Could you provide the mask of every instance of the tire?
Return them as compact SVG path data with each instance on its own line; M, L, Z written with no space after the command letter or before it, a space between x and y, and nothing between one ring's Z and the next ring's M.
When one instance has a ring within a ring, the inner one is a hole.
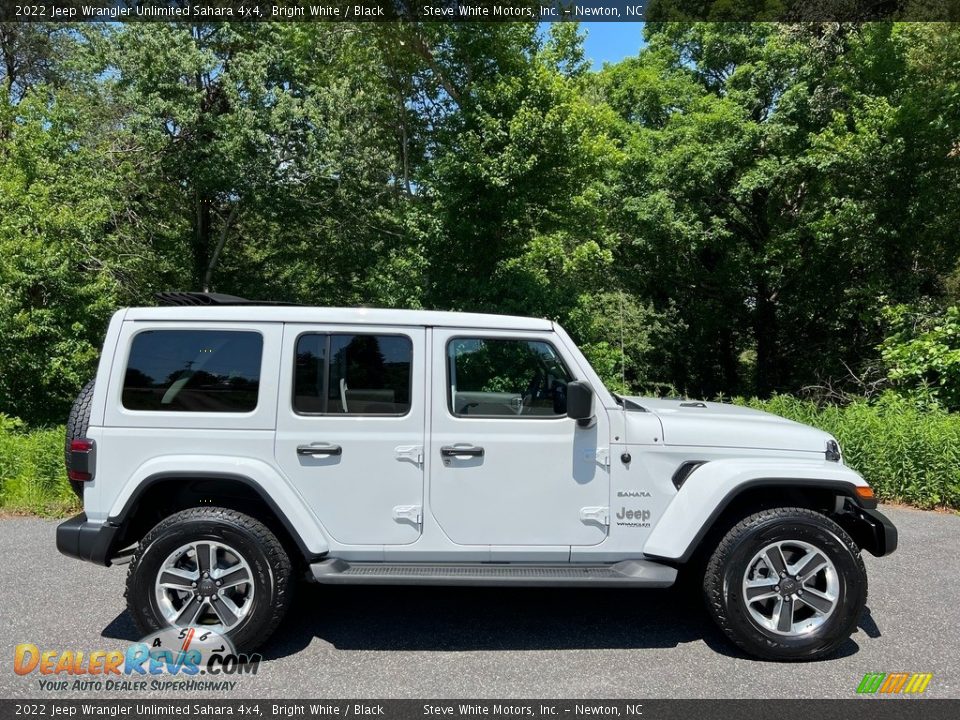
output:
M72 440L86 437L90 419L91 408L95 385L95 380L90 380L81 390L74 402L66 423L66 432L64 452L65 467L69 470L70 454L70 446ZM84 483L75 481L69 481L70 485L82 502Z
M216 507L198 507L177 512L160 522L139 543L129 567L126 590L128 610L138 629L144 636L168 627L192 625L216 629L229 638L238 652L250 652L267 640L282 620L290 604L293 586L291 561L277 537L260 521L237 511ZM200 582L196 589L170 590L158 587L161 574L172 567L182 576L186 574ZM210 585L220 577L228 585L236 570L248 570L249 580L229 589ZM211 578L202 578L204 549L214 547L215 565L208 567ZM171 622L171 616L194 612L191 607L202 608L192 621ZM221 614L228 599L231 609ZM171 557L180 557L174 566L170 565ZM237 622L233 626L228 623L231 614ZM194 549L182 552L186 545Z
M867 599L867 575L858 547L841 527L822 514L802 508L776 508L754 514L739 522L725 535L708 562L703 582L703 589L709 613L727 636L740 648L749 654L765 659L783 661L815 660L830 656L847 640L857 625Z

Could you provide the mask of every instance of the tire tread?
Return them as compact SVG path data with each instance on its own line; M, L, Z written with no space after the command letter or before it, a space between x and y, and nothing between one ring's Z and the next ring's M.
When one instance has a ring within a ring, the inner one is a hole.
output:
M125 593L129 612L142 636L158 630L163 627L150 619L144 618L133 598L132 588L140 565L148 549L153 543L179 524L187 522L213 522L231 525L250 535L266 556L273 573L273 601L270 606L270 613L265 622L250 628L250 634L236 650L249 652L260 646L272 635L284 617L291 603L294 585L292 563L282 544L270 529L257 519L235 510L221 507L208 506L191 508L179 511L167 517L150 530L137 545L128 569Z
M805 654L789 656L782 654L787 645L767 639L768 650L764 652L744 641L731 622L724 596L724 565L735 547L749 534L761 526L773 522L788 522L799 517L813 522L828 530L838 538L854 558L857 572L863 581L863 604L867 597L867 580L866 571L859 548L849 535L836 523L823 514L809 509L797 507L779 507L761 511L746 517L727 532L709 559L704 576L703 589L708 611L722 631L738 648L750 654L781 661L803 661L823 658L833 654L848 637L842 636Z

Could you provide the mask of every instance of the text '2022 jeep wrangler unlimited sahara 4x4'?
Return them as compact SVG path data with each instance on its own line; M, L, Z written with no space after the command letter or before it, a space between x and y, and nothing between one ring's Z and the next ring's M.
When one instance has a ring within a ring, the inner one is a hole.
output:
M127 594L129 612L144 634L170 626L204 626L226 634L239 649L251 650L272 634L290 603L291 583L304 574L318 583L668 587L685 567L698 568L709 612L729 637L746 652L771 659L811 659L831 653L852 633L866 601L867 581L860 549L879 556L894 551L898 537L861 476L844 465L837 442L826 433L758 411L714 403L619 397L609 392L563 328L548 320L480 314L263 305L232 297L167 294L171 306L120 310L109 325L96 379L81 393L68 424L67 473L84 498L84 513L58 526L57 545L67 555L106 565L130 559Z

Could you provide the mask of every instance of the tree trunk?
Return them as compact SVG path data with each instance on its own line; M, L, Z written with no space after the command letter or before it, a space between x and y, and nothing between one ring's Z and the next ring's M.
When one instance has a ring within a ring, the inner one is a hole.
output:
M12 114L7 110L14 105L13 89L16 78L16 67L12 35L7 26L1 26L0 31L0 50L3 56L4 75L3 84L5 92L2 101L7 105L3 109L2 122L0 122L0 140L6 141L10 138L12 131Z
M756 307L754 315L754 333L756 344L756 391L759 396L766 397L779 387L779 359L777 313L775 298L765 277L761 274L756 283Z
M458 106L462 104L461 97L461 90L455 86L452 80L443 70L436 60L432 50L425 41L414 28L409 35L410 45L415 54L424 61L436 77L448 95Z
M195 192L195 197L193 253L192 282L194 289L202 291L205 274L208 267L211 247L211 203L209 198L203 196L200 192Z
M721 357L720 362L722 377L721 389L728 394L739 393L739 364L731 324L721 329L720 346Z
M239 207L239 200L232 207L228 216L225 220L221 229L218 241L213 251L205 271L203 281L203 293L209 293L213 274L233 223L238 213Z

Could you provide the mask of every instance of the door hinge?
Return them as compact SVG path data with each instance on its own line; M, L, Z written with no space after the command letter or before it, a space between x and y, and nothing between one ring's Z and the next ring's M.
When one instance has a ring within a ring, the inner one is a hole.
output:
M580 509L580 518L582 522L596 522L606 526L609 525L609 507L585 507Z
M610 467L610 453L609 448L605 447L601 448L597 448L596 456L597 462L606 467Z
M408 459L418 464L423 463L423 446L419 445L409 445L405 446L399 446L395 448L396 459Z
M422 522L422 509L420 505L401 505L393 508L393 516L396 521L406 521L411 522L419 526Z
M610 464L610 455L609 448L603 447L599 447L593 450L586 450L584 454L584 459L588 462L594 462L600 464L605 467L609 468Z

